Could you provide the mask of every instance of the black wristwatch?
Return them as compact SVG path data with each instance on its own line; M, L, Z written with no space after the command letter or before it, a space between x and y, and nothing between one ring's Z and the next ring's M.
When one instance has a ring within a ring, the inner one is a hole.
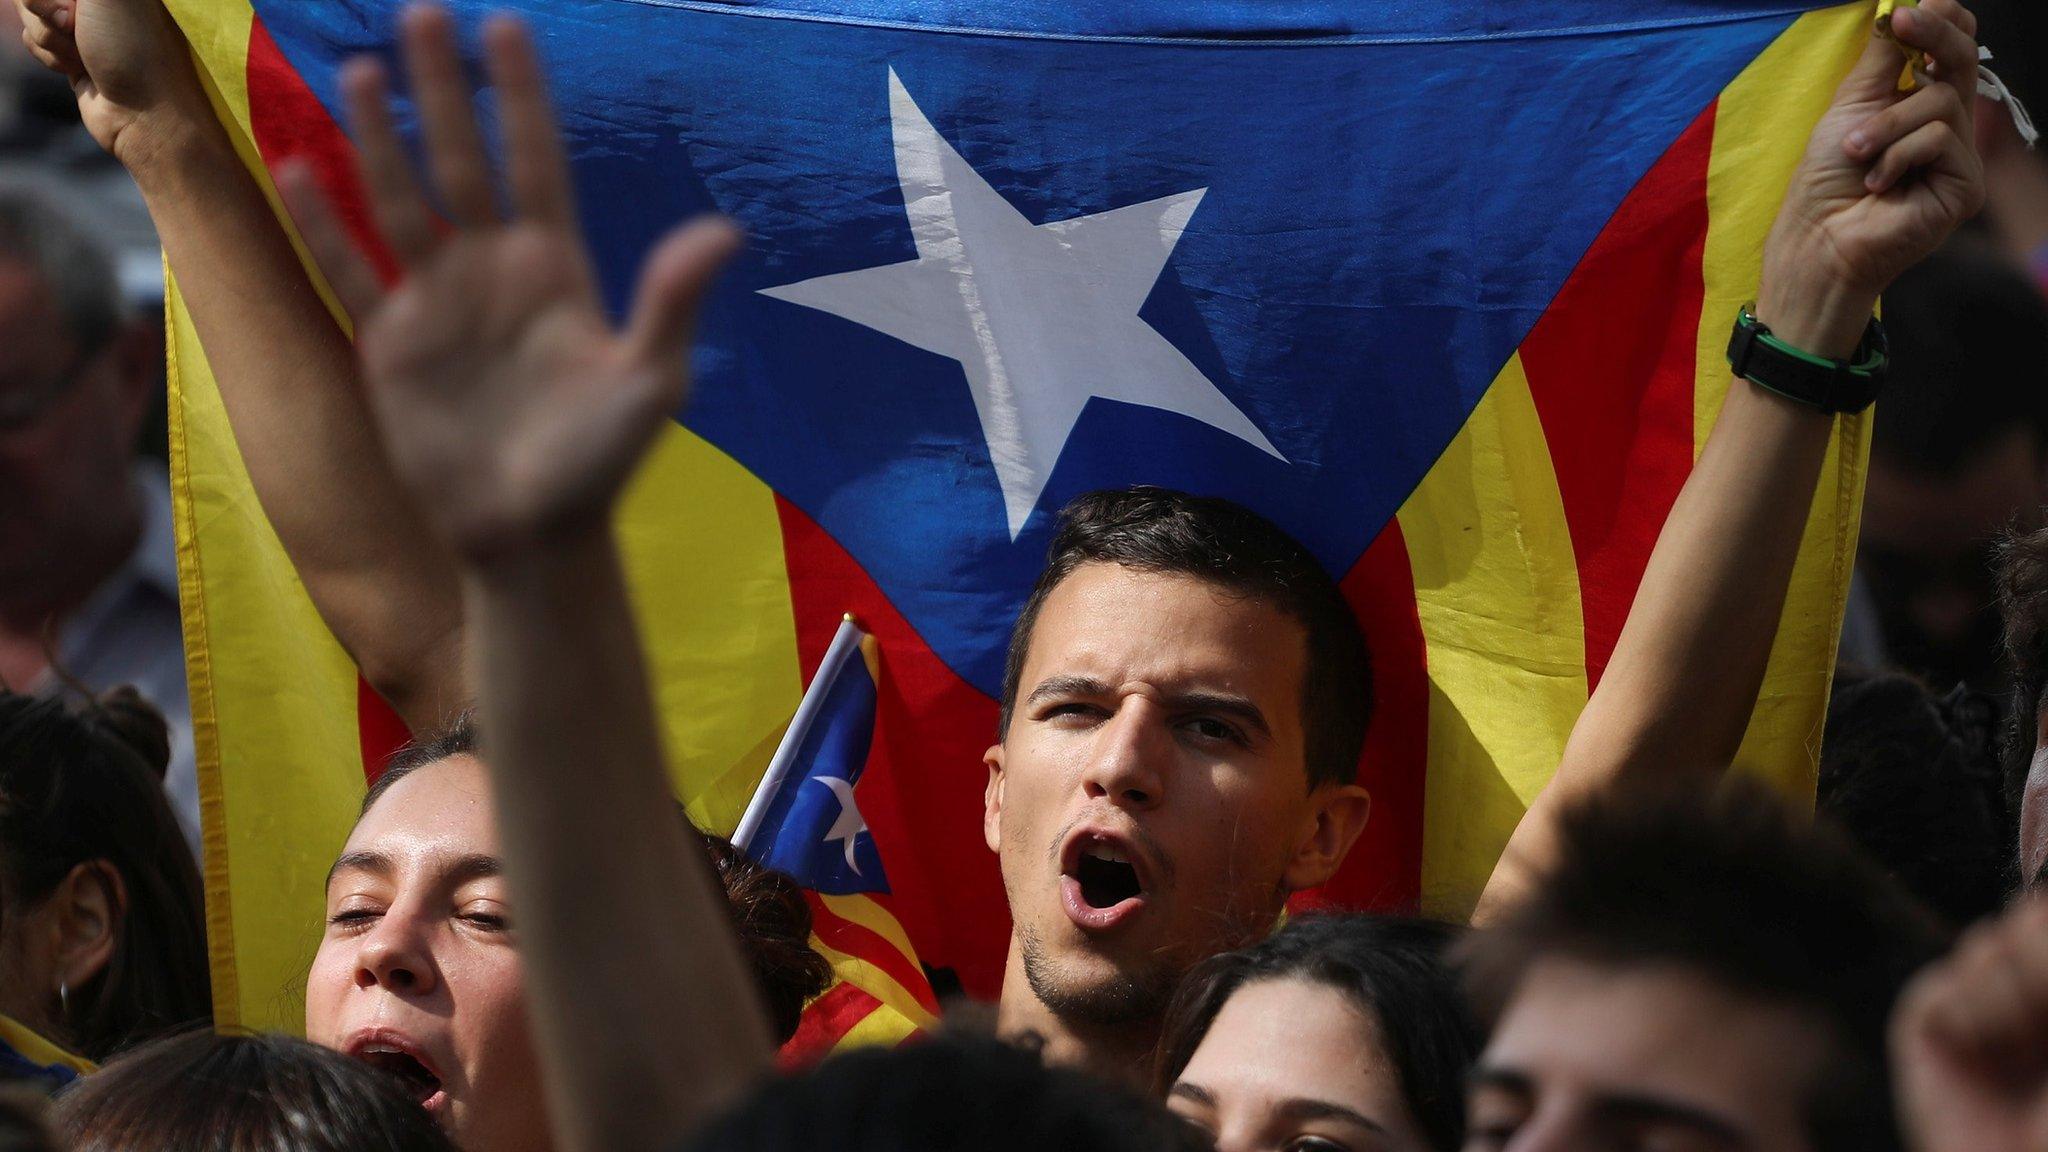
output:
M1888 341L1881 323L1873 317L1851 361L1834 360L1800 350L1775 337L1756 316L1752 305L1745 305L1738 314L1727 355L1733 373L1777 394L1829 413L1854 413L1864 411L1876 398L1888 378Z

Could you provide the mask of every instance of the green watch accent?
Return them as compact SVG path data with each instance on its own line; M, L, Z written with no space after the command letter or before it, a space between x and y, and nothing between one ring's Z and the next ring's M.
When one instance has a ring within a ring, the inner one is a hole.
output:
M1733 373L1777 394L1828 413L1854 413L1867 409L1882 389L1888 376L1888 341L1882 325L1873 317L1852 361L1837 360L1801 350L1775 336L1755 315L1753 304L1745 304L1738 314L1727 355Z

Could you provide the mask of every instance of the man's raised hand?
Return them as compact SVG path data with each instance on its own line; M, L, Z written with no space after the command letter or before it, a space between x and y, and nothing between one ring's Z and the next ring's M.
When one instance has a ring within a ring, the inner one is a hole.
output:
M17 5L22 21L22 38L31 54L46 66L66 77L76 94L82 121L97 142L132 168L150 158L143 153L161 144L152 120L160 122L165 131L187 131L212 125L213 115L181 34L160 0L4 0Z
M503 134L505 210L474 112L449 15L437 6L419 3L402 16L402 45L424 136L424 167L449 218L437 221L391 122L383 69L372 60L353 61L342 76L368 205L402 272L388 290L358 251L303 165L287 169L279 183L308 245L356 324L358 349L370 397L394 466L449 546L480 563L601 526L618 492L688 389L687 356L698 308L718 270L739 245L738 231L723 219L698 220L671 233L649 255L626 327L617 330L607 318L577 225L567 163L531 39L516 18L496 16L485 27L486 60Z
M1900 45L1933 61L1916 90L1901 94L1897 84L1906 59L1894 44L1875 36L1810 137L1809 145L1767 245L1760 316L1790 342L1809 351L1846 358L1855 348L1877 297L1898 275L1933 252L1960 224L1981 209L1985 198L1984 168L1975 148L1973 122L1977 72L1976 18L1957 0L1927 0L1917 8L1900 8L1892 24Z
M1952 956L1920 975L1903 998L1893 1020L1891 1047L1902 1125L1918 1152L2041 1152L2048 1149L2048 900L2037 896L1971 931Z

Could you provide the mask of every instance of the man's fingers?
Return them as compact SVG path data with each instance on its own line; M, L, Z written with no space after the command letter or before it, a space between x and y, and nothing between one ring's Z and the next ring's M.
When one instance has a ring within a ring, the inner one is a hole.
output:
M446 207L457 225L475 227L497 222L498 212L491 170L473 108L473 91L460 58L453 18L436 3L416 3L408 7L402 17L402 45L414 101L420 112L426 162Z
M75 39L67 32L56 29L50 22L50 18L31 10L20 13L22 19L21 40L30 53L46 68L71 76L83 74L84 68L77 51Z
M643 271L627 335L632 358L652 365L682 355L692 335L703 298L725 262L741 247L742 235L734 223L719 217L703 217L673 232L658 245Z
M371 266L352 242L309 165L300 159L286 163L277 174L277 188L313 259L349 316L359 322L374 310L383 296L383 288Z
M1935 166L1946 158L1961 166L1966 158L1967 148L1952 126L1943 120L1919 127L1886 150L1865 177L1865 186L1872 194L1883 194L1896 186L1915 170Z
M1966 34L1974 39L1978 32L1978 20L1975 14L1959 0L1923 0L1921 7L1937 14L1955 24Z
M518 18L497 15L486 25L485 38L491 82L497 93L507 178L515 211L523 218L551 226L566 227L574 225L574 197L561 136L552 112L543 73L529 32Z
M1935 8L1901 8L1893 17L1894 32L1902 44L1926 53L1935 63L1938 80L1973 94L1979 63L1975 38L1955 22L1945 17Z
M379 226L400 263L410 269L426 259L436 247L435 225L391 120L387 104L387 85L382 67L371 59L358 59L343 67L342 87L366 193Z
M1927 86L1874 115L1853 129L1844 141L1845 149L1852 158L1866 160L1879 154L1913 132L1931 123L1942 122L1959 125L1964 122L1961 112L1962 98L1953 86L1942 84Z

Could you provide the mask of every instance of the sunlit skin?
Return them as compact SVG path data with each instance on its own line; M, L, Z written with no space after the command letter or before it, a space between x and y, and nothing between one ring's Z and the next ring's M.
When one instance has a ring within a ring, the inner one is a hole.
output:
M328 882L325 932L308 976L306 1022L309 1039L346 1052L367 1043L403 1043L439 1076L442 1091L428 1108L467 1152L538 1152L549 1147L540 1075L528 1029L521 966L503 879L498 870L498 839L485 769L471 757L459 756L423 768L397 782L355 827Z
M1467 1152L1812 1152L1802 1111L1827 1055L1826 1025L1808 1015L1734 992L1679 967L1615 968L1560 958L1538 963L1520 983L1475 1071L1468 1113Z
M1403 1098L1398 1072L1384 1051L1376 1019L1352 997L1329 984L1288 978L1256 981L1242 987L1226 1001L1169 1094L1168 1107L1212 1135L1219 1152L1432 1152Z
M1326 881L1362 828L1370 802L1356 786L1307 787L1302 704L1307 652L1304 627L1264 601L1233 595L1191 577L1145 573L1108 563L1076 569L1045 601L1024 665L1013 720L1004 743L990 750L984 836L999 857L1014 924L1000 1013L1004 1031L1037 1033L1054 1059L1138 1058L1156 1036L1157 1015L1178 976L1197 959L1254 938L1271 926L1288 893ZM1063 855L1089 833L1113 837L1139 873L1144 896L1107 926L1077 919Z

